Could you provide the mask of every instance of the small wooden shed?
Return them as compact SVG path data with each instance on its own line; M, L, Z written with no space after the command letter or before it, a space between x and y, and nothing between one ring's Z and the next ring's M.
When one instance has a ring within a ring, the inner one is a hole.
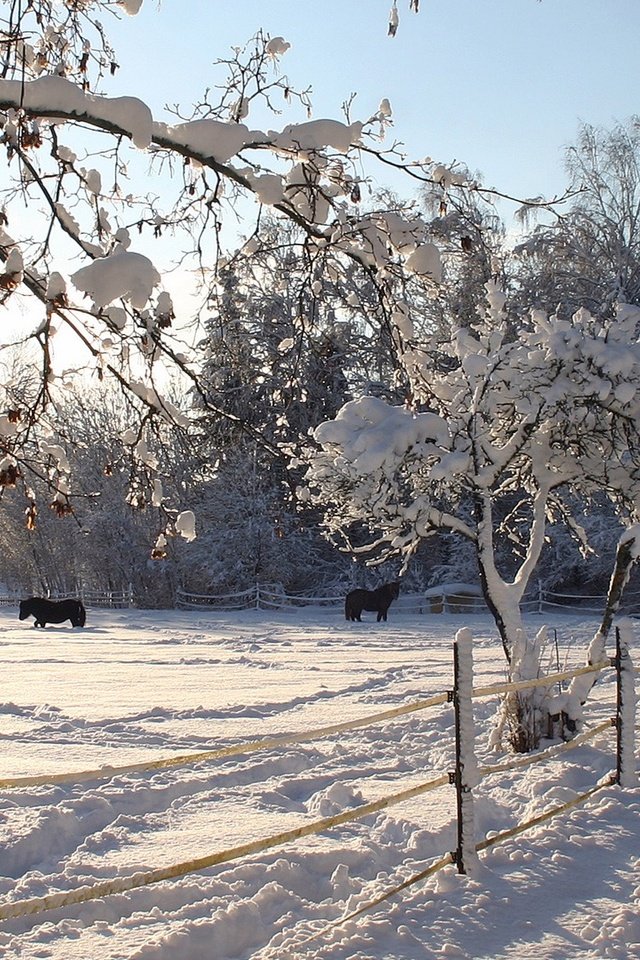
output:
M481 588L476 585L461 583L447 583L438 585L427 590L425 594L429 607L430 612L438 614L445 613L472 613L484 609L485 605Z

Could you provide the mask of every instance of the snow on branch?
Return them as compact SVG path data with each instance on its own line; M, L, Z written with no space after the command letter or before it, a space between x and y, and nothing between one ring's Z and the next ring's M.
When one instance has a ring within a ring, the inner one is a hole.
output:
M22 111L36 117L84 121L94 126L127 135L138 148L145 149L151 144L153 123L150 108L140 100L133 97L120 97L116 98L100 97L85 92L74 83L59 76L45 76L30 81L0 80L0 109Z

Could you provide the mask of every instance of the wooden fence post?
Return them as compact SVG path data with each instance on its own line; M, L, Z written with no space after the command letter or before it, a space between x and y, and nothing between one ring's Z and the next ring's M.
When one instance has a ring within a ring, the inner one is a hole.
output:
M538 613L541 614L543 613L543 602L544 598L542 582L541 580L538 580Z
M454 690L448 695L454 704L455 716L455 751L456 755L455 770L449 774L450 782L456 786L457 808L457 848L452 857L460 874L470 873L477 860L474 823L472 787L476 785L479 779L474 747L474 730L472 704L473 674L472 641L470 629L464 628L457 632L454 643Z
M614 662L617 676L617 698L615 724L617 732L617 759L616 782L623 787L635 787L638 782L635 757L635 724L636 698L634 676L634 668L629 651L629 640L620 627L616 627L616 654Z

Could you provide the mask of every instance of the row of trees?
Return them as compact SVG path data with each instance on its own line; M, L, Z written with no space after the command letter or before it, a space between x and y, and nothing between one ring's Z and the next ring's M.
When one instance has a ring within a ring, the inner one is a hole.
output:
M571 537L584 554L636 518L640 461L638 370L638 124L606 133L586 128L569 157L570 189L564 199L525 201L522 216L543 212L542 224L511 251L490 203L498 197L461 166L406 160L397 144L387 145L392 110L386 100L367 118L311 119L309 99L275 68L289 46L283 38L259 35L224 62L225 78L187 111L175 108L161 121L136 97L110 98L102 91L118 64L103 23L114 12L136 15L139 0L2 3L0 107L8 174L2 186L0 245L2 303L20 332L3 349L7 373L0 422L0 486L13 576L49 583L77 577L152 578L138 546L148 538L161 599L188 569L189 587L223 589L276 572L289 588L307 589L324 570L354 577L318 539L319 525L347 555L424 579L464 574L474 565L498 628L511 676L526 677L538 670L542 637L529 638L517 605L550 550L585 581L602 579L602 568L587 573L567 546ZM547 707L538 694L515 705L512 740L521 750L537 743ZM374 167L404 173L421 196L407 201L375 187ZM248 115L266 117L276 102L290 106L292 122L265 131L247 126ZM169 293L168 267L198 279L187 308ZM242 211L244 237L236 244L228 221ZM198 334L185 322L187 309L195 318ZM438 552L424 551L438 535ZM201 536L193 541L195 513Z
M210 293L198 348L202 361L196 389L183 379L173 382L172 406L192 410L189 435L164 421L156 433L154 455L162 460L163 493L197 513L199 537L188 546L174 543L149 563L149 546L159 534L155 509L153 490L126 459L127 404L110 386L80 392L70 383L66 401L58 405L53 441L69 452L76 489L75 522L65 510L42 511L29 537L23 536L24 504L14 496L3 498L3 580L22 589L71 590L79 583L113 590L132 583L143 602L172 604L178 583L195 592L232 593L260 582L279 583L287 593L333 592L380 576L354 560L366 542L360 510L344 483L330 498L340 513L328 519L335 547L320 532L323 510L304 501L301 467L291 469L291 461L304 456L309 434L355 398L373 397L395 405L405 403L412 383L398 369L393 331L372 319L374 289L359 289L355 271L346 285L310 279L299 255L304 245L298 228L268 215L246 248L219 271L217 286ZM483 321L493 332L487 355L498 368L499 329L504 350L521 350L523 338L516 325L526 302L569 323L576 311L600 305L598 322L615 312L621 293L626 304L640 303L640 251L634 214L638 204L639 129L633 124L606 132L585 128L567 156L572 198L562 216L523 235L514 249L507 247L504 228L490 205L467 193L444 209L433 210L437 191L424 190L419 203L442 253L443 271L437 299L421 288L408 292L405 308L418 328L412 337L433 345L429 384L455 376L447 366L452 332L474 338ZM547 587L586 593L605 592L620 523L599 482L590 490L570 490L562 478L549 510L573 522L545 527L545 540L534 574ZM421 549L422 537L415 539L405 577L413 590L446 580L475 580L478 574L475 548L442 523L435 549ZM499 533L491 551L508 577L513 577L532 524L524 510L523 489L532 481L519 475L490 501ZM37 370L6 371L15 406L26 406L37 389ZM482 414L499 436L517 428L518 397L497 400L507 423L494 411ZM549 392L548 357L540 355L546 371L533 370L533 385L509 367L507 377L518 380L522 394ZM575 404L562 398L578 433L592 441ZM472 523L473 499L465 489L460 506L465 524ZM489 282L493 313L477 315ZM345 535L344 518L354 512L356 529ZM450 425L454 415L449 396L441 407ZM453 391L467 408L471 398L456 385ZM625 345L635 333L617 321ZM402 562L393 558L387 575L396 576ZM476 340L470 341L475 364L479 363ZM227 415L210 414L209 400ZM323 482L317 500L326 500ZM387 195L388 207L401 203ZM511 530L510 514L519 517ZM438 408L430 396L428 410Z

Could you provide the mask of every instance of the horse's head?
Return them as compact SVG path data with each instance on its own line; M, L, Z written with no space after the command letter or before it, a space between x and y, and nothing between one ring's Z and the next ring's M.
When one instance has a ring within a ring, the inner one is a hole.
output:
M388 585L389 590L389 594L392 599L398 599L400 590L400 585L398 581L394 581Z
M31 610L32 598L21 600L19 608L19 619L24 620L31 615Z

